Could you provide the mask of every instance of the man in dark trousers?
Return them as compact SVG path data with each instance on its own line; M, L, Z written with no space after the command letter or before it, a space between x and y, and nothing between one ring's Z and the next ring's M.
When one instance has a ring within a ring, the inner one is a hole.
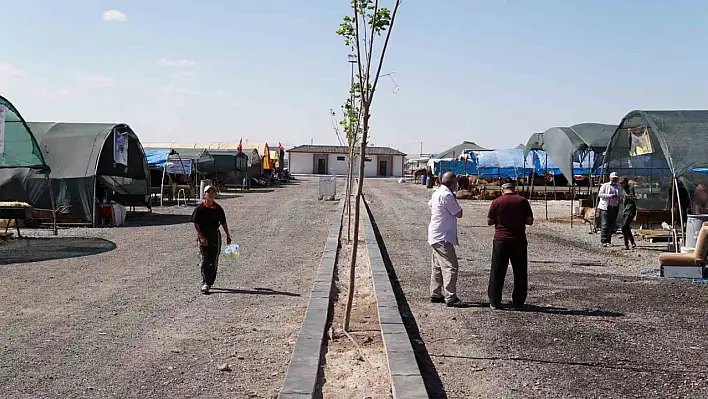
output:
M498 309L501 303L503 287L509 262L511 261L514 277L514 286L512 298L513 309L522 310L527 296L528 283L527 266L527 244L525 226L533 224L533 214L530 204L527 199L517 194L513 182L509 181L502 185L502 196L494 200L490 207L488 215L488 225L495 226L491 269L488 290L491 309Z
M227 245L231 245L231 238L223 208L214 201L216 194L216 190L213 186L207 185L204 190L204 201L195 208L190 221L194 223L197 234L201 257L201 268L202 280L201 293L208 294L211 287L216 279L221 242L221 235L218 227L222 226L226 234L226 239Z

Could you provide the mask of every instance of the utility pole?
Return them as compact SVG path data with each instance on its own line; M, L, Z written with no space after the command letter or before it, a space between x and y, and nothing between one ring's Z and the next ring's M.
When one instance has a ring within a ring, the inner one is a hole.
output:
M422 157L423 153L423 142L421 142L420 151L420 157Z

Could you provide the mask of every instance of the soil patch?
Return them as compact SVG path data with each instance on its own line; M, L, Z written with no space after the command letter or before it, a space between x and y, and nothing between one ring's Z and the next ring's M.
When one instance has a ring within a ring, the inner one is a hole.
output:
M356 268L355 291L351 315L349 336L358 344L359 349L342 330L349 285L349 278L352 243L347 241L348 218L345 214L342 232L342 245L338 256L336 280L334 312L328 340L325 359L323 393L323 398L392 398L386 355L382 340L368 254L365 243L363 229L360 223ZM362 205L362 217L366 217Z

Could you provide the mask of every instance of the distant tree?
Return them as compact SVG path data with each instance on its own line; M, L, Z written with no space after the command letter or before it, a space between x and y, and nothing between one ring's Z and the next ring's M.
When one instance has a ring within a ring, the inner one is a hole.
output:
M351 0L353 15L344 17L337 34L343 37L346 45L356 56L357 74L353 89L359 98L360 108L361 131L359 157L359 166L353 230L354 234L351 257L350 280L344 319L343 328L348 332L355 285L356 258L358 243L361 199L365 174L365 165L371 105L380 76L393 25L401 0L394 0L393 11L384 7L380 7L379 0ZM378 56L374 59L375 38L386 34Z

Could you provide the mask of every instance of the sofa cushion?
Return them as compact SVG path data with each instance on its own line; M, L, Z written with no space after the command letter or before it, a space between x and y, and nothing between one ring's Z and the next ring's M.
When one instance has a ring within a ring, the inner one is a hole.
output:
M660 265L665 266L696 266L697 261L693 253L662 253L659 257L659 261Z
M708 227L702 227L698 235L695 248L694 255L695 259L699 262L704 261L708 255Z

